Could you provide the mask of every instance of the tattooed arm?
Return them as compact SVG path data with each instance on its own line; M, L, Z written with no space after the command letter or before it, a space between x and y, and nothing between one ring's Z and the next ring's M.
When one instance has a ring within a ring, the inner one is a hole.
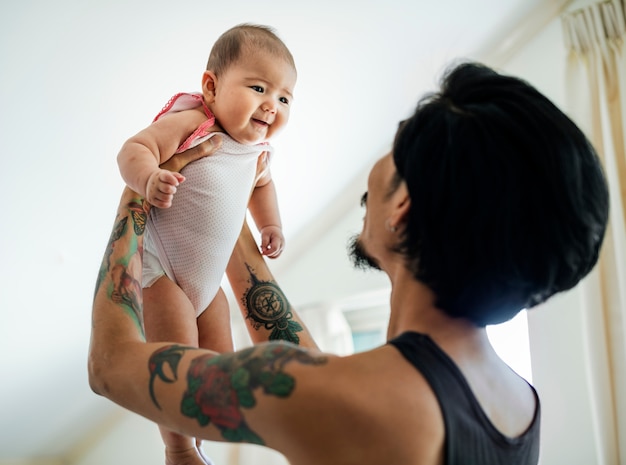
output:
M193 437L214 440L264 444L292 457L301 454L309 459L321 451L337 449L338 444L322 450L318 445L326 439L311 435L312 418L333 418L340 406L346 406L346 395L337 395L338 375L349 371L344 368L335 368L338 358L321 354L305 328L276 284L248 228L244 226L229 267L229 273L233 289L240 300L242 311L247 312L249 326L254 342L283 339L254 346L238 352L220 355L211 351L167 343L145 343L143 330L141 278L144 227L149 207L140 196L127 188L122 196L112 232L97 279L92 314L92 330L88 361L89 381L94 392L157 423ZM350 431L349 425L337 424L336 430L319 424L318 433L331 438L343 438L335 431ZM191 157L183 163L209 154L218 148L204 143L186 154ZM299 347L284 340L290 340L303 346ZM330 381L335 389L327 390Z
M234 250L227 268L227 273L232 289L242 313L246 321L247 328L253 343L281 340L287 341L303 347L312 348L318 348L307 328L293 309L272 275L254 240L247 223L245 223Z
M291 399L300 369L325 365L327 358L316 351L309 352L285 341L262 344L235 353L220 355L214 352L167 343L144 343L142 324L142 299L141 288L143 235L148 206L139 195L126 188L122 196L115 223L97 280L92 315L92 332L89 353L89 381L93 390L116 403L158 423L195 437L216 440L278 445L286 443L284 411L298 411L297 405ZM274 399L290 399L290 403L275 406Z

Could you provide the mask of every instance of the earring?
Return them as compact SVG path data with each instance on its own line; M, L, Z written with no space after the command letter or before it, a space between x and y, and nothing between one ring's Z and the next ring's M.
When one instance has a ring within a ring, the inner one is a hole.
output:
M385 228L390 232L395 233L397 230L398 229L394 226L390 225L390 221L388 218L385 223Z

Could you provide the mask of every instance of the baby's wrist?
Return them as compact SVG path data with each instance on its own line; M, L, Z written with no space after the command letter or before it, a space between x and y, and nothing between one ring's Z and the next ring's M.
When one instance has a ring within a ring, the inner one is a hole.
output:
M152 179L156 176L158 179L158 174L160 170L161 169L157 169L150 172L149 173L144 184L144 187L146 196L150 195L151 187L152 186L156 184Z
M273 224L269 224L271 225L266 225L261 227L259 231L262 232L263 232L266 230L270 230L270 229L275 231L282 232L282 226Z

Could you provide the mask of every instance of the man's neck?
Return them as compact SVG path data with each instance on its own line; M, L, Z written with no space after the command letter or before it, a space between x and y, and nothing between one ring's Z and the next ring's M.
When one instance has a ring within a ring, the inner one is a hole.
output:
M454 341L462 344L466 342L474 344L483 339L484 328L478 327L467 319L451 317L435 305L435 294L430 288L418 281L408 272L395 274L392 285L390 308L391 308L387 337L391 339L407 331L414 331L429 335L434 340L442 345L446 345L448 341Z

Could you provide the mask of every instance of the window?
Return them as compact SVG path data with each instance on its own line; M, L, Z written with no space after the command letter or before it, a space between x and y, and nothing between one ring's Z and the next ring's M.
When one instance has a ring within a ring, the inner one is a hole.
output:
M389 290L385 289L380 291L369 293L358 298L340 303L340 307L346 319L351 330L354 352L362 352L384 344L386 341L386 335L387 325L389 318Z
M388 289L366 294L358 298L342 302L340 306L351 330L354 352L362 352L384 344L386 340L386 332L389 315L388 302ZM500 357L515 371L532 384L532 374L526 310L522 311L513 319L504 323L487 327L487 334L494 348Z
M488 336L494 348L500 357L516 372L530 383L532 383L532 372L528 331L527 312L524 310L519 313L512 319L502 324L487 327Z

